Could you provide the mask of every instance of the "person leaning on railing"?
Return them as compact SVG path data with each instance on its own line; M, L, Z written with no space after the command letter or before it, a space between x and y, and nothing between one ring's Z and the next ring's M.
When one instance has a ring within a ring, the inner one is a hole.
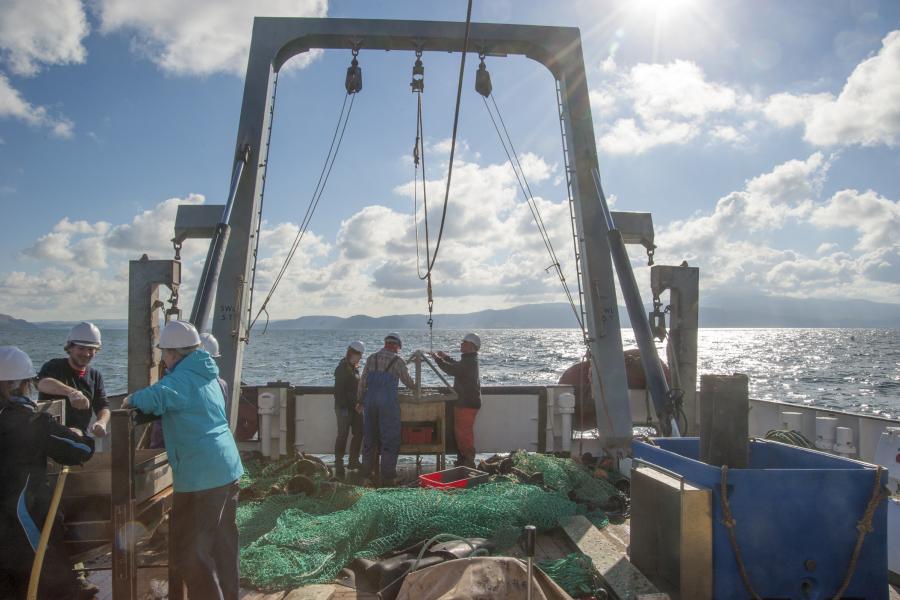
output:
M478 355L481 345L481 338L476 333L467 333L460 344L460 360L455 360L442 351L430 354L439 368L455 378L453 387L459 398L454 409L454 431L458 452L457 465L474 468L475 449L474 432L474 424L481 405L481 394Z
M125 401L125 405L160 416L169 460L173 475L174 501L170 535L175 536L175 561L191 598L237 600L239 592L238 537L236 518L238 491L237 481L243 472L239 454L226 417L224 393L218 379L218 368L209 353L201 348L201 339L191 322L170 321L161 332L159 345L168 373L155 384L131 394Z

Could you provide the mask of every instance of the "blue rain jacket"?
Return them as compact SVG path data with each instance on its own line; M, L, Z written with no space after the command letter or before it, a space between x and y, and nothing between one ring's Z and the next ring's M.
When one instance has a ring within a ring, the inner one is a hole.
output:
M218 367L208 353L202 350L196 350L184 358L157 383L132 394L129 403L143 412L161 415L168 459L173 471L173 487L176 492L189 492L205 490L225 485L239 478L243 472L240 456L226 418L224 397L218 379Z

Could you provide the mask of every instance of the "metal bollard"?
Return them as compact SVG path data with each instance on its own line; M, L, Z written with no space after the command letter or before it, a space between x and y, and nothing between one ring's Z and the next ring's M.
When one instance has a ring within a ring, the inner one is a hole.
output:
M532 525L525 526L525 538L527 561L527 576L528 580L527 593L527 600L532 600L533 578L533 561L535 553L536 527Z

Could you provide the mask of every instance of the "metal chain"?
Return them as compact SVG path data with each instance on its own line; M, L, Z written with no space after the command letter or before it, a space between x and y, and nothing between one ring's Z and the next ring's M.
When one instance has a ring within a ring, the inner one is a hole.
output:
M654 264L654 258L656 246L654 245L646 250L648 261L647 265L649 266L653 266Z
M179 297L179 286L174 284L171 288L171 293L168 300L169 308L166 309L164 318L165 322L169 322L173 316L178 320L180 319L181 311L178 305ZM174 260L180 263L181 258L180 254L183 243L173 238Z

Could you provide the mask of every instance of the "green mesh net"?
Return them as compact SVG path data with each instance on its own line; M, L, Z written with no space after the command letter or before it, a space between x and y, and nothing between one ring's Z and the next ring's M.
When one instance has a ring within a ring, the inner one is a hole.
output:
M557 560L541 561L537 563L539 568L550 577L571 596L576 597L592 594L597 590L598 586L595 580L593 564L591 560L587 555L580 553L573 553Z
M374 490L315 479L317 485L311 494L278 494L239 503L237 519L240 536L241 574L247 583L266 592L333 580L340 570L356 558L375 558L441 533L464 537L491 538L500 549L516 542L523 526L530 524L546 530L557 526L561 518L584 513L600 526L605 525L605 513L591 508L620 493L613 487L593 478L590 472L570 460L519 452L514 457L515 464L523 472L544 474L544 486L524 484L505 476L497 476L491 481L470 489L441 490L413 487ZM246 490L269 490L275 492L287 485L298 472L293 458L276 462L245 461L247 473L240 485Z

